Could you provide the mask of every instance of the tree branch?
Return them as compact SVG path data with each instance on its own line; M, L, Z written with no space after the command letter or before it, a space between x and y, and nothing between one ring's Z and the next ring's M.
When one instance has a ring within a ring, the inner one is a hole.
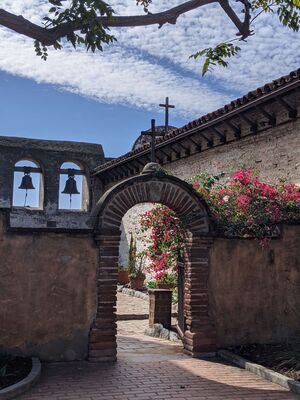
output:
M51 45L55 42L53 39L53 35L46 29L30 22L30 21L21 16L17 16L2 9L0 9L0 25L4 26L18 33L39 41L40 42L46 45Z
M221 6L225 12L238 29L239 33L242 37L243 40L251 34L249 27L250 17L249 19L248 1L246 0L240 1L244 4L245 8L245 19L244 23L242 22L236 14L234 10L230 7L228 0L219 0L219 2Z
M44 45L47 46L53 45L57 40L67 35L69 33L82 29L82 21L77 21L69 23L64 23L56 27L50 29L44 28L29 21L23 17L12 14L0 8L0 24L19 33L39 41ZM175 24L179 16L187 12L205 5L220 1L218 0L190 0L166 11L153 14L149 13L145 15L127 16L99 17L96 19L105 27L130 27L152 25L157 23L160 27L166 23ZM238 22L242 25L241 21Z

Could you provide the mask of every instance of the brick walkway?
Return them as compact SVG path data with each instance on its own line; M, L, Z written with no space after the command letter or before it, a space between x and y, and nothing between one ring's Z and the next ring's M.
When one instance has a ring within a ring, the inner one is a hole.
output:
M110 364L90 364L86 362L60 363L44 365L42 379L37 386L25 395L18 397L19 400L149 400L157 399L162 400L174 399L183 400L281 400L300 399L300 397L290 393L281 387L270 383L248 372L226 364L218 360L201 360L189 358L182 353L182 348L180 344L144 336L142 332L147 325L147 320L118 321L118 362ZM142 300L118 294L118 314L142 314L147 311L147 303Z

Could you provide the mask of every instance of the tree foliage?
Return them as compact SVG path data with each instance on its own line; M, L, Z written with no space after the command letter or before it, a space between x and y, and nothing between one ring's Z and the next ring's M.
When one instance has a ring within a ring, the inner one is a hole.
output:
M217 65L228 67L228 59L242 51L240 47L231 43L235 41L244 41L254 34L253 21L264 13L270 13L278 17L280 23L295 32L299 32L300 22L300 0L235 0L242 7L238 15L229 0L189 0L165 11L157 13L150 13L152 0L135 0L137 5L143 7L144 15L118 16L110 5L102 0L48 0L50 4L48 15L44 17L43 24L37 25L20 16L14 15L3 9L0 9L0 24L19 33L34 39L35 52L45 61L48 55L48 47L51 46L57 50L62 48L66 43L71 43L73 47L82 46L93 52L97 50L103 51L103 45L113 43L116 39L109 31L109 27L126 27L143 26L157 24L160 29L165 24L176 24L178 17L187 12L212 3L218 3L237 29L236 39L225 40L214 47L201 49L190 57L196 59L205 57L202 69L203 75Z
M220 65L224 67L228 67L228 61L225 61L225 58L229 58L237 54L242 48L235 46L231 43L220 43L214 48L210 47L202 50L190 56L190 58L196 59L201 56L205 56L205 61L202 68L202 75L205 75L207 72L212 70L213 66Z

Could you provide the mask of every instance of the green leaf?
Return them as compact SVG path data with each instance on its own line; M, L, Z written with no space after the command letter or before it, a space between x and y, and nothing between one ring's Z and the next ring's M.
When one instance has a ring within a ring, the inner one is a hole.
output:
M202 76L204 76L208 71L212 71L214 65L219 65L224 67L228 67L229 63L223 59L228 58L235 56L242 48L235 46L231 43L220 43L214 48L210 47L199 51L189 57L196 59L203 56L206 58L202 67Z

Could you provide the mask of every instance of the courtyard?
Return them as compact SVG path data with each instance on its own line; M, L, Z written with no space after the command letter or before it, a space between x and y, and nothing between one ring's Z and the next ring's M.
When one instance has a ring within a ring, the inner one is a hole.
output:
M148 302L118 292L117 315L122 316L118 322L118 363L100 363L76 362L43 364L43 372L40 382L31 391L19 397L20 400L113 400L117 399L128 400L176 399L185 400L193 399L206 400L265 400L286 400L300 398L281 387L264 380L249 372L227 364L217 358L213 359L196 359L183 355L181 341L175 342L146 336L142 333L148 325L148 319L139 319L144 317L148 309Z

